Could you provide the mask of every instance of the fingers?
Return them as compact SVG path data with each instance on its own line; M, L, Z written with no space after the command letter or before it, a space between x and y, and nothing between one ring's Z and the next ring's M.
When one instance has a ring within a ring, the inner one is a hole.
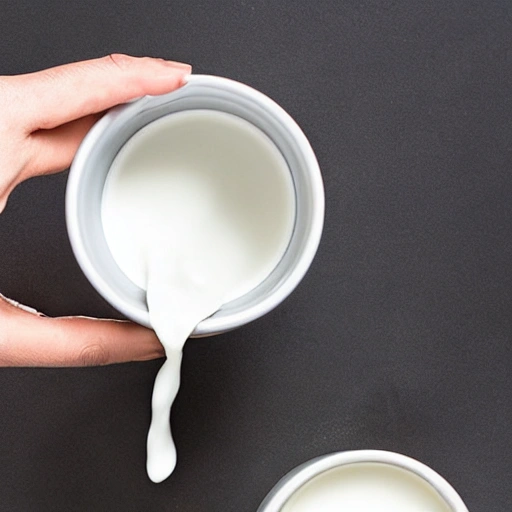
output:
M101 113L113 106L148 94L155 95L167 93L182 85L191 70L190 65L160 59L131 57L124 55L113 55L103 58L65 65L25 75L0 77L1 121L0 130L0 213L4 210L8 196L17 184L33 176L59 171L68 168L79 144L91 126Z
M191 70L190 65L146 57L138 58L125 55L115 54L107 57L65 65L29 74L9 77L11 84L18 89L19 97L23 99L22 119L29 133L41 129L50 129L86 116L104 111L114 106L148 94L153 95L164 94L180 87Z
M81 317L57 318L42 317L14 306L0 299L0 366L79 366L102 365L133 361L144 361L164 356L163 348L153 332L141 326L127 322L94 319Z
M81 142L94 123L101 118L101 114L93 114L65 124L50 130L40 130L31 135L31 148L34 154L31 164L27 169L27 174L30 176L48 174L61 171L69 167Z
M50 331L54 337L59 337L67 346L60 361L53 360L51 365L68 366L93 366L134 361L142 361L164 357L164 351L154 332L139 325L123 321L103 320L81 317L69 317L65 318L49 319L51 324Z

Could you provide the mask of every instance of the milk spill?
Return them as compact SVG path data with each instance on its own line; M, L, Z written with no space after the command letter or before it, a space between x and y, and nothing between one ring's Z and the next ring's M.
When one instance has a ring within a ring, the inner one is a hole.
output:
M152 401L152 418L147 441L147 472L152 481L161 482L171 474L176 464L176 451L172 438L169 419L171 407L179 388L183 345L196 326L227 302L241 296L255 287L275 268L285 251L293 229L295 208L293 186L285 160L266 136L247 122L233 115L205 110L196 110L173 114L152 123L141 130L124 146L116 158L108 177L103 198L102 217L106 239L113 256L121 269L136 285L146 290L150 321L165 349L167 358L156 377Z

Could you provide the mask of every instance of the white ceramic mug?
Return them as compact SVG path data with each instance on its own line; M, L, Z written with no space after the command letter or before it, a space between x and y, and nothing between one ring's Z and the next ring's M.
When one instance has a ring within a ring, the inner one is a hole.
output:
M294 230L286 252L274 271L257 287L245 295L224 305L212 316L202 321L193 332L193 336L204 336L231 330L264 315L284 300L300 282L311 264L318 247L323 226L324 210L324 195L322 179L316 158L307 139L299 127L283 109L265 95L245 85L228 79L212 76L192 75L182 88L163 96L148 96L112 109L92 128L82 143L72 164L67 187L66 206L66 218L71 245L80 266L91 283L105 299L128 318L149 327L149 317L145 292L128 279L118 266L111 254L106 242L101 219L101 202L106 179L113 160L126 142L143 127L155 120L172 113L196 109L207 109L236 115L252 124L267 135L285 158L293 180L296 206Z

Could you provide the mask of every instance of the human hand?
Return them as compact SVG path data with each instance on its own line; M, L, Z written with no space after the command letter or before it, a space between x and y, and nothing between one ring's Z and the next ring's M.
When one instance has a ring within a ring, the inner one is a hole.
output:
M112 55L104 58L70 64L24 75L0 77L0 214L4 209L10 193L20 182L35 176L57 172L68 168L80 143L87 132L106 110L114 106L148 94L155 95L167 93L181 86L192 69L188 65L159 59L130 57L125 55ZM127 322L91 319L83 317L49 318L26 309L0 295L0 366L69 366L96 365L138 360L149 360L163 355L163 350L152 330Z

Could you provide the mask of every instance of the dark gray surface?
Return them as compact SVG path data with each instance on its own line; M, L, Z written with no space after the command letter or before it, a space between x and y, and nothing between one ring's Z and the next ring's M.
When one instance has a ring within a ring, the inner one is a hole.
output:
M0 7L0 73L14 74L114 52L155 55L192 62L196 71L240 79L270 95L294 116L312 141L324 174L327 199L326 232L312 269L298 290L277 311L242 329L216 338L190 341L185 350L182 387L172 414L180 460L175 474L162 485L151 484L145 475L145 443L153 378L162 361L87 369L5 369L0 371L0 511L254 511L268 490L289 469L313 456L344 449L383 448L411 455L432 466L454 485L473 512L510 512L512 505L512 222L512 8L509 1L251 1L113 1L3 0ZM14 193L0 221L0 291L52 314L114 314L86 282L73 259L65 232L63 202L66 177L62 175L25 183Z

